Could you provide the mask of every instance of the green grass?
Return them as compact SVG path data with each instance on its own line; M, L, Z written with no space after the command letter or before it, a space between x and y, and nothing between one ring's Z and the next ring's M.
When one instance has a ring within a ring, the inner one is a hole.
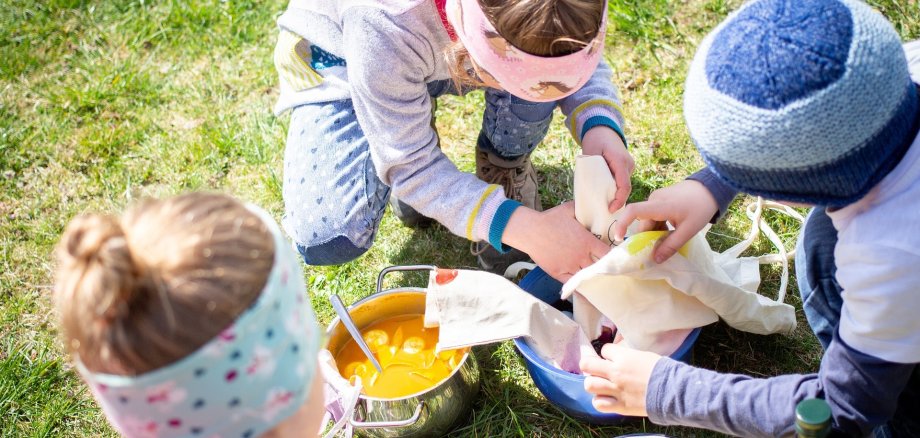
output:
M166 196L192 190L221 190L258 204L279 216L282 209L280 183L287 118L274 118L269 111L278 91L270 57L275 37L274 20L284 7L284 1L167 0L163 1L7 0L0 10L0 337L0 432L4 436L114 436L62 354L48 297L53 266L51 251L67 221L76 214L90 210L117 211L145 196ZM695 46L706 32L740 3L734 0L611 0L607 56L625 101L633 154L637 161L632 200L643 199L652 190L683 178L701 165L682 123L682 81ZM455 432L456 436L604 436L653 429L679 436L701 436L709 433L687 428L658 428L645 421L607 428L584 425L561 414L537 392L509 342L476 349L483 371L482 391L466 424ZM467 242L439 228L408 230L387 212L373 249L359 260L342 266L305 269L315 309L324 324L332 318L327 296L337 292L349 303L372 293L378 270L390 265L422 263L456 267L475 267ZM746 335L719 324L705 328L695 351L695 363L706 368L763 376L816 370L821 351L806 327L793 286L787 300L798 308L800 327L791 337ZM446 152L466 171L473 170L471 150L481 114L482 94L474 93L464 98L441 98L437 122ZM558 119L534 160L543 177L541 192L546 205L570 199L575 146ZM906 39L920 37L920 19L916 1L873 1ZM710 233L710 240L717 249L727 248L747 232L740 214L733 214ZM790 246L798 229L794 223L773 218L769 219ZM774 292L780 270L766 267L764 291ZM418 277L394 276L390 286L421 283ZM752 253L770 251L768 244L759 241Z

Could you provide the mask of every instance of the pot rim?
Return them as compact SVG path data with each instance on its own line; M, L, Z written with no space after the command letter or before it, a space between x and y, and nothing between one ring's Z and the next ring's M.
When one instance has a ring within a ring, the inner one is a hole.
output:
M450 374L433 386L419 392L396 398L388 398L374 397L363 394L359 394L359 398L364 400L385 402L402 401L417 398L439 388L458 373L462 367L467 366L467 362L472 352L472 348L468 347L468 351L463 356L458 365ZM387 289L367 296L359 300L346 308L350 311L354 308L365 304L369 302L386 296L409 292L423 295L427 294L427 289L418 287L402 287L400 288ZM341 323L340 319L337 315L326 327L326 334L331 335L333 330Z

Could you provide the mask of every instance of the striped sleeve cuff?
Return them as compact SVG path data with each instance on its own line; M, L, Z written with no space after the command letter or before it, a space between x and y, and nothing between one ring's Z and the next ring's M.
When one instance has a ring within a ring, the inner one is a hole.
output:
M493 217L499 206L506 198L501 186L494 184L490 184L485 190L476 204L473 208L467 220L466 235L467 239L473 241L488 240L488 228L490 225Z
M502 243L501 239L505 229L512 214L517 208L523 205L519 202L511 199L507 199L500 204L493 217L489 231L488 241L499 253L503 254L509 252L511 247Z
M628 149L628 144L625 136L621 128L616 123L614 120L607 117L599 115L590 118L584 123L580 133L580 138L584 138L585 134L592 128L598 126L607 126L616 132L621 138L624 144Z
M483 203L480 209L474 236L474 241L488 241L490 229L496 212L501 204L507 200L502 190L498 190Z
M567 124L572 136L580 144L583 136L587 129L585 127L588 122L593 120L594 126L598 126L600 120L606 119L603 125L609 126L622 136L625 144L625 138L622 133L623 120L621 107L615 101L607 99L592 99L578 106L568 117Z

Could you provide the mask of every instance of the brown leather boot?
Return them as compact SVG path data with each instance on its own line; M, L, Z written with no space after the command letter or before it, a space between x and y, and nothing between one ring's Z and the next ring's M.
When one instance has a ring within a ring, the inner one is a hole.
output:
M479 179L491 184L497 184L503 186L506 197L519 201L524 206L539 211L543 210L539 195L537 174L531 162L529 154L510 160L482 150L477 146L476 151L476 174ZM473 244L471 250L477 257L478 263L484 270L499 274L503 274L507 267L513 263L520 261L528 260L529 256L524 252L514 249L504 254L500 253L487 242L481 241Z

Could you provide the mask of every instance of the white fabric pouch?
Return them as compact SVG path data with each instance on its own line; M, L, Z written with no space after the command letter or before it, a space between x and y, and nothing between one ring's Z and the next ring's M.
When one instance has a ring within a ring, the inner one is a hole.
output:
M439 327L439 338L436 351L493 343L523 336L543 359L561 369L574 373L579 373L579 361L583 355L597 356L589 340L576 322L563 313L535 298L504 277L495 274L479 271L439 269L431 273L426 296L425 327Z
M764 206L783 212L801 221L803 217L787 206L759 200L748 207L748 216L753 222L748 238L723 253L713 252L705 238L708 227L695 236L674 256L662 264L656 264L651 257L655 243L667 232L648 232L632 235L591 266L580 271L564 284L562 298L574 296L575 318L590 339L596 339L602 331L599 322L604 315L614 323L624 342L633 348L665 354L675 351L690 330L716 321L720 317L729 325L740 330L758 334L789 333L796 327L794 308L783 302L788 275L787 254L780 239L761 218ZM582 156L577 158L575 169L575 200L576 218L603 241L611 243L613 222L618 219L619 212L611 214L606 209L617 187L602 157ZM783 274L777 301L756 293L760 282L759 264L775 262L783 263ZM763 232L778 249L780 253L761 257L738 257Z

